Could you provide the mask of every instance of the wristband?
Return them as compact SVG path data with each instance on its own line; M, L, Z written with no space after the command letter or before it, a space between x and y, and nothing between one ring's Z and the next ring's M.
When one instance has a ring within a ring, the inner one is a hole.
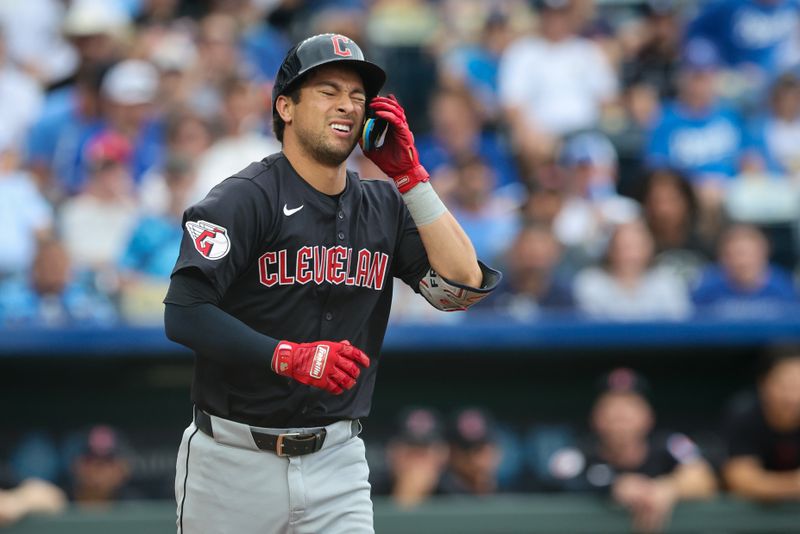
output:
M425 181L419 183L408 191L402 194L403 199L417 227L423 226L432 223L445 213L447 209L429 182Z

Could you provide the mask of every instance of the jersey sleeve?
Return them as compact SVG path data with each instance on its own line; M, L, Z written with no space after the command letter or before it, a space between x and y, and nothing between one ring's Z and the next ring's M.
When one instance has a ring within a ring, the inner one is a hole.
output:
M172 273L173 276L184 269L196 269L205 276L217 292L219 297L223 296L230 284L251 265L256 246L265 242L271 208L262 190L250 180L233 177L224 181L213 189L204 200L186 210L182 219L183 233L179 256Z

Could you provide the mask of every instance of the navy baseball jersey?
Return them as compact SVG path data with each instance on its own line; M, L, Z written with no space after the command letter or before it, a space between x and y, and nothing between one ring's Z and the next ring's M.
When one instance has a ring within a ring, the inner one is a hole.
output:
M343 419L361 418L368 414L392 298L392 277L401 278L415 290L430 268L418 231L392 181L364 181L348 170L345 190L334 197L320 192L301 179L281 152L253 164L216 186L204 200L186 210L183 220L184 234L174 274L185 269L198 269L217 291L219 307L257 331L278 340L300 342L348 340L371 358L371 365L363 370L354 388L336 396L271 372L267 354L263 363L219 363L222 359L198 351L191 397L199 408L222 417L263 427L297 427L325 425ZM172 290L164 302L181 305L193 304Z

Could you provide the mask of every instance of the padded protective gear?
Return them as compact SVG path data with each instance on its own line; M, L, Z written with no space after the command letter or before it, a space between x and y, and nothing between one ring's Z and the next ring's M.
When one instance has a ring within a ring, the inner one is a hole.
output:
M502 277L500 272L490 268L478 261L483 275L483 280L480 288L471 287L451 281L441 276L431 268L419 282L419 290L428 302L438 309L444 311L456 311L465 310L487 296L497 285Z

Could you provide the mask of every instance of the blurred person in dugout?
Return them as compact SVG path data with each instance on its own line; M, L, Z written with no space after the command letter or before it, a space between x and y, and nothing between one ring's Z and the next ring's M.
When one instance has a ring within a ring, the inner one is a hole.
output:
M486 495L498 493L498 472L502 458L502 454L494 421L485 409L467 408L456 413L449 426L447 433L450 450L448 466L441 480L442 493L451 494Z
M529 318L548 313L571 311L575 306L571 281L561 268L563 248L547 225L535 222L527 222L519 231L512 242L503 263L505 276L496 290L495 295L487 305L500 312L508 313L515 317ZM478 304L476 309L483 307Z
M108 325L116 322L117 316L116 310L107 296L97 291L89 276L73 269L69 255L63 244L51 238L39 243L30 272L25 272L4 282L0 287L0 326L46 326L55 327L78 324L91 325Z
M767 319L785 317L800 301L790 273L778 266L770 264L770 245L764 233L755 226L744 224L737 224L725 229L718 243L718 263L710 266L704 271L691 296L698 310L712 311L715 315L733 318L739 317Z
M423 502L432 495L442 494L441 477L447 464L449 452L440 417L436 412L430 409L420 407L406 410L401 414L397 432L390 440L386 448L386 457L388 472L385 477L372 482L373 493L390 495L395 504L401 507L413 507Z
M64 510L67 500L64 492L52 483L39 479L28 479L18 484L14 481L0 478L0 528L10 526L19 521L30 514L56 514Z
M70 500L80 505L90 505L109 504L117 501L139 497L131 489L128 484L131 474L131 468L126 449L118 432L107 425L95 425L82 436L81 449L71 463L69 495Z
M607 495L630 512L634 530L638 532L661 532L666 528L675 505L683 500L712 498L716 491L716 482L712 469L695 443L683 433L656 431L656 419L650 400L651 390L645 378L628 368L616 368L598 380L598 393L591 412L590 421L592 434L582 450L570 447L556 451L548 461L554 477L563 481L565 488Z
M686 318L691 312L688 288L683 280L671 270L653 266L654 245L652 236L644 223L637 219L617 226L611 237L601 264L583 269L576 275L574 283L575 299L579 310L593 318L627 321L660 320L676 320Z
M800 500L800 346L793 345L771 347L760 360L755 389L739 393L730 403L726 419L727 457L722 466L722 475L727 488L739 497L764 502L771 501Z

